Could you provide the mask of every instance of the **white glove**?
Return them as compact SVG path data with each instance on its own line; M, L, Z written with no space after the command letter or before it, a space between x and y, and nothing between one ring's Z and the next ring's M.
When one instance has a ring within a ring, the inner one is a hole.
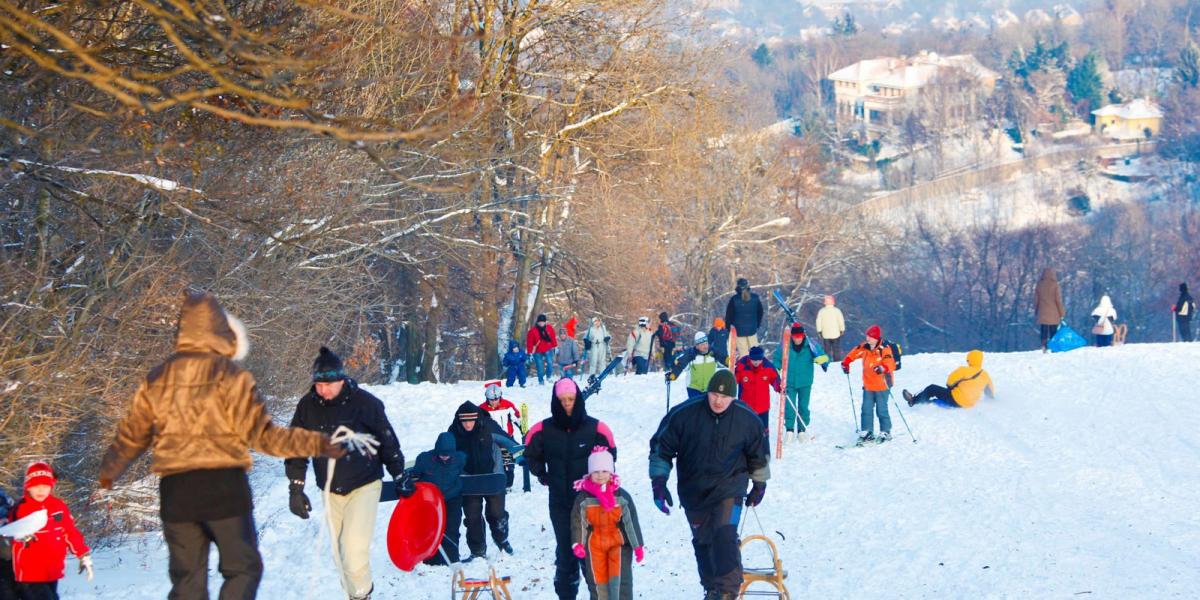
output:
M88 582L93 581L94 575L93 562L90 553L84 555L79 558L79 574L86 572Z

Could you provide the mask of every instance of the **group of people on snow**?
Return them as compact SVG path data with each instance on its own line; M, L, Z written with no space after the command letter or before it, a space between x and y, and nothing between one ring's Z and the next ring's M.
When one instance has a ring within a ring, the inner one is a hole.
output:
M1043 352L1050 351L1052 341L1067 317L1056 272L1051 268L1046 268L1035 287L1035 313L1039 331L1040 342ZM1123 344L1126 330L1124 324L1118 323L1118 314L1109 295L1104 294L1090 314L1092 326L1090 331L1096 348ZM1193 341L1191 321L1197 307L1189 292L1187 282L1182 282L1178 285L1179 297L1171 307L1173 319L1173 338L1186 342Z
M582 353L575 339L578 322L574 317L566 322L556 333L545 314L540 314L527 332L524 346L516 340L510 340L507 351L500 360L505 372L505 385L510 388L515 384L525 387L531 362L540 386L557 376L572 377L581 374L596 375L609 363L611 336L600 317L594 317L582 338Z

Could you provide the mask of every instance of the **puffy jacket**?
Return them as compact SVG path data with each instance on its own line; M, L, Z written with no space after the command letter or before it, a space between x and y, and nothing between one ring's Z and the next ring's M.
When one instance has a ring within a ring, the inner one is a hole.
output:
M1172 309L1175 314L1181 317L1191 318L1196 311L1196 304L1185 286L1181 284L1180 294L1175 304Z
M616 459L617 449L612 432L607 425L586 413L586 401L578 391L571 415L567 415L556 395L552 394L551 407L552 416L533 425L525 436L525 459L530 472L548 485L550 497L565 502L575 497L574 482L586 475L588 458L595 446L606 446Z
M819 365L825 369L830 359L811 337L806 336L798 349L789 339L786 347L789 352L787 363L787 372L780 375L785 385L790 389L812 386L815 372L814 365ZM776 350L774 356L776 365L783 366L782 352L783 346Z
M548 352L555 348L558 344L556 334L554 328L548 325L541 327L536 325L530 328L527 334L526 343L526 351L530 354L538 354ZM541 332L545 331L545 337Z
M843 313L840 309L833 305L828 305L821 308L818 312L814 325L817 332L822 338L831 340L840 338L845 333L845 325Z
M761 419L743 402L732 402L722 414L714 414L704 396L673 407L662 420L650 443L649 476L669 478L673 462L677 463L677 489L681 505L687 510L700 510L711 507L725 499L745 497L750 480L766 482L770 477L768 447Z
M292 427L333 435L337 428L344 425L353 431L372 434L380 444L375 455L351 452L337 461L330 488L332 493L345 495L362 486L382 479L384 466L393 478L404 472L405 460L400 445L380 400L358 386L354 380L346 379L340 394L327 402L312 388L298 401L291 423ZM285 461L285 472L289 481L304 481L310 458L290 458ZM324 490L327 474L327 458L311 459L317 487Z
M887 391L890 387L890 376L895 370L895 364L891 350L887 345L880 343L872 348L865 342L850 351L842 361L843 368L848 368L851 363L861 358L863 362L862 376L864 388L869 391ZM883 373L875 373L875 366L883 366Z
M493 408L487 401L478 405L482 410L488 412L493 420L497 422L508 436L513 436L515 432L515 426L521 417L521 413L513 403L505 398L501 398Z
M983 352L979 350L972 350L967 355L967 365L959 367L952 372L947 378L946 384L951 393L954 400L960 407L969 408L974 406L985 391L990 397L995 395L994 386L988 373L982 369Z
M1035 305L1037 324L1056 325L1060 324L1065 317L1065 313L1059 284L1054 269L1046 268L1035 288Z
M456 411L456 416L447 431L453 435L457 450L465 454L465 465L462 477L463 481L462 495L492 495L504 492L507 485L502 449L514 455L519 451L519 447L513 439L505 434L498 424L490 417L489 413L470 402L463 402ZM473 411L477 416L476 424L471 431L467 431L457 415Z
M411 471L415 479L431 483L437 486L446 499L452 499L461 496L463 487L461 477L465 467L466 455L456 450L456 442L453 434L443 431L437 438L434 449L420 453L417 457ZM446 456L446 461L439 457Z
M638 326L638 328L631 332L627 340L626 353L626 364L634 357L649 358L652 349L653 341L653 332L647 328Z
M763 360L759 366L755 367L748 356L739 360L735 369L735 375L738 386L739 399L748 405L755 413L761 414L770 411L770 389L780 392L780 376L778 371L770 361Z
M68 551L78 557L88 554L90 550L75 524L70 511L62 500L52 495L41 502L34 501L27 493L10 516L14 522L44 508L47 512L47 524L28 542L12 541L13 569L16 581L26 583L53 582L64 578L66 555Z
M514 340L509 343L508 352L502 357L502 365L509 369L523 367L528 359L528 354L523 350L518 342Z
M749 292L749 298L744 300L740 294L734 294L727 303L725 315L725 321L731 328L736 329L738 337L746 337L755 335L760 327L763 319L764 309L761 301L757 293Z
M707 338L710 346L710 350L716 359L723 365L728 366L729 350L729 328L724 328L718 329L714 327L709 330L707 334Z
M320 456L323 444L322 434L301 429L280 427L274 424L258 393L253 376L234 362L243 334L236 333L231 321L214 297L208 294L191 294L185 300L180 315L175 353L149 373L135 393L128 414L118 423L115 438L102 460L99 473L102 479L117 479L140 454L153 447L152 471L163 476L195 470L240 467L248 470L252 463L249 449L280 457Z
M702 391L706 391L710 379L720 366L717 360L711 352L702 354L693 346L677 356L672 366L672 374L677 378L686 367L688 371L688 388Z
M634 548L645 545L633 499L624 488L618 486L613 494L617 505L607 512L597 498L586 491L579 492L572 506L571 523L572 544L580 544L589 549L592 536L598 535L621 540L621 545Z
M562 340L558 347L554 362L561 367L569 366L573 364L577 366L581 359L579 349L574 339L567 338Z

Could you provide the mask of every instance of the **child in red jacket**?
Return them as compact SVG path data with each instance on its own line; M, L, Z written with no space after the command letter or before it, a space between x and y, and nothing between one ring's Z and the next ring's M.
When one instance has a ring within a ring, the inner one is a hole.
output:
M33 462L27 469L24 486L26 494L9 516L10 521L15 521L42 510L46 511L46 526L25 540L13 540L12 547L14 575L22 598L57 600L57 582L65 576L65 561L68 550L79 558L79 573L86 573L89 581L94 577L90 550L76 526L67 505L52 493L56 480L53 469L45 462Z
M766 360L765 353L762 347L754 346L749 351L748 355L740 359L735 366L735 375L738 385L739 399L749 406L761 419L766 433L769 429L770 389L780 392L781 381L779 372L770 361Z

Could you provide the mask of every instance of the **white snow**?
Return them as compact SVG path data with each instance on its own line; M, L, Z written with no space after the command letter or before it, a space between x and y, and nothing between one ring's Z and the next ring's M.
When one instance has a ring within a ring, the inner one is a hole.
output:
M998 398L964 411L926 405L903 409L920 442L911 443L893 405L893 441L882 446L837 451L833 446L850 440L853 431L846 379L836 366L819 375L813 393L813 443L786 445L783 460L774 462L765 503L756 511L769 535L779 544L793 596L812 598L1159 598L1192 596L1200 583L1200 520L1200 448L1192 415L1195 365L1200 363L1200 344L1136 345L1105 349L1087 348L1064 354L1019 353L986 355L985 364L997 384ZM700 598L687 525L678 510L666 517L653 509L646 473L647 440L666 407L661 375L613 378L589 404L589 412L612 425L620 449L618 469L636 502L647 543L646 562L634 568L634 587L640 599ZM311 483L308 491L316 509L311 520L301 521L287 511L287 486L279 460L258 458L256 511L266 569L259 598L341 598L332 562L316 531L322 520L319 495ZM168 588L166 553L159 535L153 533L95 553L96 580L89 584L72 569L60 589L68 598L163 598ZM516 598L552 598L552 547L544 491L535 485L534 493L508 495L515 556L495 559L497 568L512 578ZM372 388L384 401L408 457L430 447L461 401L482 399L479 381L448 385L396 385ZM380 598L444 598L451 583L448 569L420 566L410 574L390 566L382 540L390 505L382 505L372 558ZM906 355L897 386L914 390L944 378L963 358L961 354ZM548 415L549 387L508 390L514 403L528 402L535 420ZM221 580L213 556L210 583L214 596ZM750 512L744 531L758 533L756 517ZM746 557L747 565L762 565L762 556ZM467 574L480 574L487 566L476 563ZM858 368L851 374L858 395Z
M15 162L28 165L50 168L66 172L94 175L107 175L127 178L161 191L169 191L182 190L202 195L202 190L183 186L175 181L143 174L97 169L86 169L41 163L17 158Z

